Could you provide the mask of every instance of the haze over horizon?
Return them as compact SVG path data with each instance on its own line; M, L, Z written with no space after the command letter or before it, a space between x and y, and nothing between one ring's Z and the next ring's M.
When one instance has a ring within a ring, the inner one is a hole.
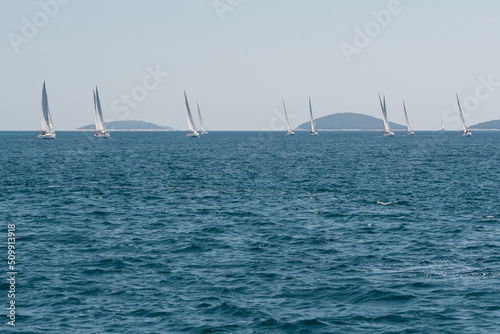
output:
M285 130L281 102L285 100L293 128L308 120L308 99L311 95L315 118L337 113L353 112L381 118L378 93L385 94L390 122L405 124L401 100L405 99L411 123L416 130L439 128L443 118L447 129L459 129L455 92L461 97L468 125L500 118L500 2L492 0L477 2L466 0L419 1L403 0L316 0L312 2L293 0L207 0L95 1L42 0L4 2L0 17L1 50L2 55L0 88L4 95L0 102L0 110L4 119L0 130L39 130L41 89L45 79L55 130L71 130L93 122L93 89L98 85L105 121L139 120L186 130L183 93L185 89L193 111L198 100L207 130Z

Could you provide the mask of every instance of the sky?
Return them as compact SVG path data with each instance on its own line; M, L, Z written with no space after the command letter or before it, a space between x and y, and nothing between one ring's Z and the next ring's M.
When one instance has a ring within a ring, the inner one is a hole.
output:
M207 130L281 130L286 128L282 114L282 98L286 103L292 128L308 120L308 98L311 97L316 118L336 113L353 112L382 117L377 93L386 94L389 120L404 125L402 98L406 101L410 121L416 130L430 130L439 128L443 119L446 129L460 129L454 94L458 93L463 104L466 121L469 125L500 118L500 0L189 0L71 0L3 1L0 16L0 111L3 121L0 130L38 130L40 126L42 84L45 80L55 130L70 130L93 123L93 88L98 86L105 121L142 120L183 130L187 129L183 91L187 92L192 110L199 103Z

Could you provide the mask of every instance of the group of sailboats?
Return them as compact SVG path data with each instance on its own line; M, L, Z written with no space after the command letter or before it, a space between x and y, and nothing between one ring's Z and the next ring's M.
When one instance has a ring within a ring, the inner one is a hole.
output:
M41 119L42 129L42 133L36 136L39 138L42 139L56 139L56 134L53 126L48 100L45 82L44 81L42 92L42 115ZM93 91L94 101L94 116L96 131L94 134L94 137L99 138L110 138L110 134L106 130L104 121L99 97L98 88Z
M312 108L311 101L310 97L309 100L310 120L311 126L311 130L310 134L315 136L319 135L318 131L316 130L315 125ZM283 106L285 117L287 127L287 131L286 136L295 135L295 131L291 128L287 113L287 112L284 100L283 101Z
M394 132L391 131L388 120L387 113L385 97L381 98L379 93L379 99L382 111L383 116L383 120L385 128L385 133L384 131L383 136L390 137L394 137ZM460 117L463 129L462 136L467 137L473 136L471 132L466 125L460 102L458 94L456 96L457 100ZM408 118L408 114L406 108L405 102L403 99L403 106L405 117L407 128L407 135L413 135L416 133L412 129ZM442 122L441 126L440 131L444 131L444 123Z
M47 94L45 81L42 90L42 110L41 121L42 133L36 136L41 139L55 139L56 135L52 121ZM94 134L95 138L110 138L110 133L106 130L97 85L93 92L94 100L94 117L96 130ZM208 135L208 131L205 128L198 102L197 103L197 108L201 132L198 132L195 126L186 93L184 91L186 114L189 130L188 137L199 137L200 135ZM379 100L381 108L385 130L382 136L389 137L393 137L394 133L391 129L388 119L385 94L382 99L379 93ZM462 136L467 137L473 136L471 132L466 125L459 98L457 93L456 97L462 125L463 129ZM315 136L319 135L315 125L312 107L311 98L309 98L309 104L311 131L310 134ZM407 135L414 135L415 131L411 128L405 102L403 99L403 106L407 128ZM284 100L283 101L283 106L287 128L287 135L294 135L295 133L290 124ZM440 131L444 131L444 124L442 124Z
M383 120L385 131L383 132L383 136L388 137L393 137L394 133L391 129L388 119L385 94L383 98L379 95L379 100L382 112ZM315 127L315 124L313 115L311 99L309 97L309 104L310 118L311 130L310 134L315 136L320 135ZM403 99L403 107L407 129L407 135L415 135L415 132L412 128L409 121L406 105ZM462 111L459 100L457 94L457 99L459 107L463 128L464 130L462 134L464 136L471 136L471 132L466 126ZM287 128L287 132L286 135L294 135L295 133L291 127L289 121L285 104L283 99L283 106ZM444 131L444 125L442 124L441 130Z
M197 107L199 120L201 129L201 132L202 133L198 132L195 126L187 97L185 90L184 93L185 100L186 114L188 124L189 132L185 136L192 137L199 137L200 135L208 135L208 131L205 128L201 114L201 113L198 102L197 103Z

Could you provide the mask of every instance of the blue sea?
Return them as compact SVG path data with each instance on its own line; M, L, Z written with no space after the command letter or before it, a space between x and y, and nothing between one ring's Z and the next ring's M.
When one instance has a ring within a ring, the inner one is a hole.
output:
M385 138L376 132L321 132L317 138L303 132L289 138L280 132L214 132L199 138L186 138L182 132L113 132L110 140L96 140L87 132L58 132L56 140L37 140L35 132L4 132L0 134L1 275L0 300L2 333L443 333L500 333L500 132L475 132L472 138L462 138L458 132L419 132L413 137L398 132L394 138ZM16 327L7 326L8 300L7 224L16 225Z

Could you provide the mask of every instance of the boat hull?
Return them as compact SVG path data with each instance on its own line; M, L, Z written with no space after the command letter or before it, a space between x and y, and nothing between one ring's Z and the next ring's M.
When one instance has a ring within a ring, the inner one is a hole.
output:
M189 133L185 135L188 137L199 137L199 133Z
M202 130L201 135L208 135L209 134L208 131L203 131Z
M94 138L100 138L98 139L102 138L104 139L105 138L110 138L110 134L106 132L107 133L96 133L92 136L94 136Z
M289 136L295 135L295 132L293 131L288 131L286 135Z
M414 131L411 131L407 132L407 135L415 135L415 132Z
M319 135L318 131L313 131L315 132L311 132L310 135L313 136L318 136Z
M465 131L467 132L463 132L462 135L464 137L471 137L472 135L473 134L469 131Z
M385 137L394 137L394 132L390 131L392 132L384 132L383 135Z
M46 133L48 134L43 134L37 135L37 138L42 139L54 139L56 138L56 134L54 133Z

